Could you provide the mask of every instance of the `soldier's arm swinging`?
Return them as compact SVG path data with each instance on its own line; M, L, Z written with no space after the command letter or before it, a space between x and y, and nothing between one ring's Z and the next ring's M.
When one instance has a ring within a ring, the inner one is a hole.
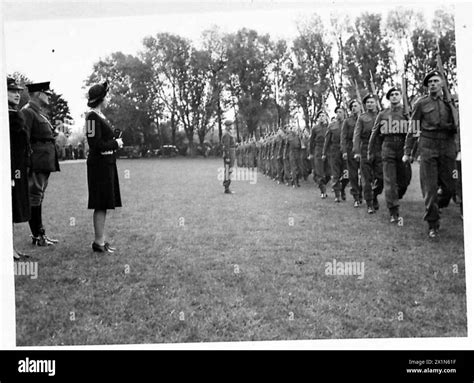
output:
M410 161L413 151L415 145L418 140L417 133L422 133L415 131L417 125L419 125L421 120L421 111L420 102L416 102L412 115L410 119L408 132L406 136L404 148L404 155L402 159L405 162Z
M373 155L373 151L375 144L376 141L380 133L380 129L382 112L379 112L377 116L373 127L371 133L369 140L368 147L368 159L370 159Z
M354 131L353 142L353 146L354 158L359 158L361 153L360 148L360 136L362 128L362 124L359 116L357 119Z
M347 119L345 119L342 126L341 131L340 141L341 151L343 154L343 158L346 159L347 159L348 153L347 136L348 126Z
M332 138L332 132L330 128L328 128L327 133L326 131L325 137L323 149L322 156L324 158L327 156L327 152L330 142Z

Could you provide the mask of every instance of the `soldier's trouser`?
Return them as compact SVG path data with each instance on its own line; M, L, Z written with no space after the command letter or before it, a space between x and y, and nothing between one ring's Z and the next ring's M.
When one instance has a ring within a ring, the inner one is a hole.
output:
M346 162L348 171L349 182L351 187L350 192L354 199L355 200L359 200L361 197L361 190L359 182L359 161L355 159L351 153L348 149L348 157Z
M314 160L313 171L313 178L315 182L318 186L322 193L326 193L326 185L330 179L330 175L328 159L323 160L321 159L322 153L322 148L320 151L316 150L315 151L313 159Z
M411 166L409 162L403 163L402 159L404 152L403 150L405 138L404 136L401 137L385 137L382 147L383 176L385 191L385 198L388 210L399 206L399 201L404 195L411 180Z
M49 178L50 174L49 172L33 172L28 175L28 180L30 199L31 213L31 217L29 221L29 224L31 232L34 237L38 237L39 235L44 234L44 230L42 220L42 204L44 197L45 192L48 185Z
M336 195L339 196L341 192L345 187L348 181L348 177L344 178L345 165L340 151L330 153L329 158L329 163L331 178L331 185Z
M300 153L299 164L301 177L302 176L306 178L311 172L311 168L310 161L307 159L308 155L306 149L302 149Z
M43 201L45 192L47 187L50 174L49 172L33 172L28 175L28 180L30 200L30 206L40 206Z
M224 174L224 178L223 185L226 189L230 186L231 180L231 174L233 170L233 168L235 164L235 159L236 157L235 150L230 149L229 156L230 161L227 165L225 159L224 160L224 170L225 168ZM225 167L228 166L228 169Z
M363 198L367 201L371 201L381 193L383 189L383 171L382 160L380 156L376 155L372 161L368 161L366 153L362 153L361 158L361 174L362 188Z
M299 151L290 151L289 156L289 160L291 175L291 179L292 183L296 183L300 176L301 175L300 170L300 155Z
M283 165L284 175L284 179L287 181L291 180L291 173L289 157L283 159Z
M447 206L455 191L455 180L453 177L455 166L456 151L454 139L450 137L437 139L424 137L422 136L419 141L420 159L420 180L422 192L425 204L425 213L424 218L431 226L439 220L439 207L443 207ZM441 194L438 194L438 182L441 189Z
M383 163L381 153L377 153L379 154L376 154L374 159L372 162L373 171L374 177L372 186L373 196L375 198L382 193L384 187L383 176Z

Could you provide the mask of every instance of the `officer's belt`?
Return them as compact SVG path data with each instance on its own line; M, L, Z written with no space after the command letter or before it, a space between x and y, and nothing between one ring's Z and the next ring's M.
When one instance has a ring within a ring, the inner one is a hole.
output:
M434 131L422 130L421 135L421 137L435 139L445 139L452 138L454 132L446 130L436 130Z

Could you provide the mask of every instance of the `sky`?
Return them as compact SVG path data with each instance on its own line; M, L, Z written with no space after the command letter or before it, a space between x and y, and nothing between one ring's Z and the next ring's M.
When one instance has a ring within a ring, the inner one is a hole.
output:
M222 8L218 11L204 11L191 7L176 7L165 13L149 15L108 17L109 12L104 2L96 10L89 6L83 18L71 18L71 14L60 19L49 18L41 20L35 19L26 12L20 13L10 12L5 19L5 44L7 73L18 71L23 73L34 82L51 81L51 87L68 101L72 116L76 123L74 130L82 129L82 113L87 110L86 103L87 90L84 86L84 80L91 74L94 62L116 51L135 55L142 47L143 38L161 32L171 32L197 41L202 31L216 25L224 32L232 32L244 27L251 28L263 33L268 33L274 38L290 39L298 34L296 24L312 13L316 13L322 17L323 21L328 21L330 12L336 10L340 12L344 11L354 16L366 11L374 11L384 13L396 6L394 3L365 6L345 3L344 6L311 5L287 6L286 10L280 7L261 9L250 5L238 7L234 6L227 10ZM431 19L434 8L432 4L420 4L409 7L423 11L427 20ZM129 11L140 13L139 8ZM48 17L46 11L41 17Z

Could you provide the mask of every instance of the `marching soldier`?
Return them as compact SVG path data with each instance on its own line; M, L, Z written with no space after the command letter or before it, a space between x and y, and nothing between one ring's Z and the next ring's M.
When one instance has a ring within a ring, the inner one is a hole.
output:
M235 139L232 134L232 130L233 122L230 120L225 120L225 129L224 133L222 137L223 153L224 165L225 169L223 185L225 189L224 193L229 194L233 194L229 187L230 187L231 180L230 178L234 164L235 160L235 154L236 148Z
M268 138L268 134L265 134L261 139L261 154L262 170L263 174L267 175L267 150Z
M272 155L274 166L274 170L275 174L273 179L279 184L284 182L283 154L284 134L283 129L279 127L277 134L273 138L273 150Z
M341 133L342 125L345 115L344 109L341 107L336 107L335 111L336 115L336 119L330 123L325 138L322 158L324 161L328 155L329 159L329 163L331 175L331 185L335 195L335 202L340 202L346 199L345 192L345 187L348 181L348 177L343 173L347 173L342 156L340 143L341 141Z
M262 148L263 139L261 135L259 139L255 144L256 160L257 171L263 172L262 167L262 152L263 146Z
M361 106L357 100L352 100L349 104L349 108L352 114L344 120L341 133L341 148L343 159L346 161L347 165L349 180L351 187L350 191L354 199L354 206L355 208L359 207L362 202L361 190L359 182L359 162L354 158L353 151L353 139L354 131L357 119L361 111Z
M283 176L286 186L290 186L291 176L290 162L289 155L289 146L290 130L288 125L284 125L283 147L283 172L284 176Z
M289 133L288 140L289 161L291 174L291 183L293 188L300 187L299 181L300 175L300 170L301 140L299 136L296 131L296 127L292 126Z
M407 162L411 160L410 155L416 139L414 135L414 125L418 123L421 131L419 140L420 162L420 177L422 192L425 204L424 220L428 222L428 234L430 238L436 238L439 234L440 218L439 209L447 206L455 191L455 181L453 177L458 149L455 140L456 132L453 113L443 94L443 76L436 70L428 73L423 80L423 85L428 88L429 94L419 99L415 105L411 118L410 131L406 137L403 161ZM442 187L438 194L438 182Z
M372 130L377 114L377 105L375 96L369 93L363 99L364 106L367 111L358 117L354 131L353 144L354 158L360 161L363 197L366 201L367 205L367 213L372 214L379 208L377 196L383 191L383 174L380 143L374 142L373 159L369 160L367 156L369 141Z
M236 148L236 157L237 167L241 167L243 166L242 157L242 143L240 142L241 143L237 143Z
M244 142L243 144L244 162L243 166L246 168L250 167L249 166L250 161L249 144L249 138L247 137Z
M275 167L275 163L276 159L274 155L274 149L276 136L274 132L273 132L269 135L268 142L268 154L269 178L273 180L276 174Z
M327 159L322 159L325 136L328 128L328 117L326 113L321 110L317 115L317 123L312 129L310 139L310 148L311 158L314 162L313 169L313 178L319 188L323 199L327 198L326 185L330 178Z
M305 181L307 180L309 174L311 174L311 162L308 158L310 154L309 151L309 134L307 130L303 129L300 133L301 144L300 159L300 171L302 176Z
M255 168L257 164L257 146L256 139L253 137L252 137L249 144L250 159L250 163L249 166L252 170L252 172Z
M382 143L383 176L386 203L389 210L391 223L397 223L399 219L399 199L402 199L407 189L411 179L411 166L409 162L405 163L402 161L405 139L408 129L409 116L405 114L401 103L402 95L401 90L393 86L387 93L386 97L390 102L390 107L380 112L377 117L369 140L368 155L369 159L374 157L373 151L376 142L380 136Z
M44 246L53 245L59 241L47 236L42 221L42 204L50 175L53 172L59 171L58 153L55 144L55 130L46 116L46 110L49 105L51 93L49 86L49 82L29 84L27 86L30 96L30 101L21 110L32 148L30 173L28 177L31 211L31 218L29 222L32 235L32 244L39 246Z

